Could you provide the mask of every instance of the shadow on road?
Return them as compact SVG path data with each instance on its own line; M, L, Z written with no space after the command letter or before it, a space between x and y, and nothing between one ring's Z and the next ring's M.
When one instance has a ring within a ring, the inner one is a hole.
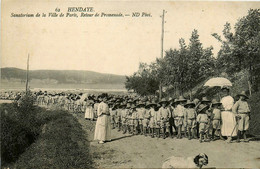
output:
M130 137L135 136L133 135L129 135L120 137L117 138L111 139L111 141L115 141L119 140Z
M251 141L260 141L260 136L254 136L249 139Z

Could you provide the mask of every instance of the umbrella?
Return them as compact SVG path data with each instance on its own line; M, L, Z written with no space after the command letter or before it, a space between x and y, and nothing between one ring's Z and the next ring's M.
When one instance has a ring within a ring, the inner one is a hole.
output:
M213 87L216 86L221 86L219 87L228 86L232 86L232 84L228 79L221 77L215 77L217 78L212 78L207 81L204 85L205 86Z

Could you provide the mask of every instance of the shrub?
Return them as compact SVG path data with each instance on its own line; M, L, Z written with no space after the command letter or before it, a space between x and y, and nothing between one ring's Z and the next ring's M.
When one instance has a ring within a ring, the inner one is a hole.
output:
M42 122L40 118L36 118L38 113L40 112L41 108L37 107L33 105L34 99L30 92L29 92L17 101L11 104L0 104L1 118L1 149L2 165L16 161L20 154L24 152L28 146L29 146L35 141L41 130Z
M249 104L251 108L251 114L250 125L249 130L250 134L256 135L260 135L260 112L259 114L260 106L260 92L256 93L252 94L252 95L249 100Z
M36 117L38 109L31 104L30 97L26 96L20 103L6 104L0 104L1 118L1 151L2 165L16 161L20 154L24 152L28 146L30 146L35 140L40 132L41 125L42 125L40 121Z
M81 126L78 122L72 115L65 111L59 110L46 110L43 108L37 107L32 105L28 98L23 102L11 104L0 104L1 118L1 156L2 160L1 167L9 166L16 168L91 168L92 161L89 152L89 147L86 135Z
M6 113L1 113L1 156L3 165L5 165L5 163L9 163L14 161L18 158L21 153L25 151L26 147L30 146L29 145L29 141L27 138L27 134L23 127L18 121L7 114L6 111L2 111L2 105L1 107L1 112L5 112Z
M16 168L79 168L91 168L92 164L91 157L89 153L89 144L87 140L86 136L81 126L75 118L70 114L64 111L52 111L48 112L53 114L56 118L56 119L53 118L50 122L46 124L46 128L44 132L40 136L38 140L34 143L30 147L25 153L23 153L15 165Z

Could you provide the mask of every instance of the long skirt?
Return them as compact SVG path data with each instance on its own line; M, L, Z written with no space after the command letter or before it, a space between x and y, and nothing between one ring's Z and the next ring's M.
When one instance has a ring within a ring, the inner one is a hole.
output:
M111 120L110 116L104 115L102 115L98 117L96 124L95 132L94 136L94 140L103 141L110 141L111 139L111 124L110 120Z
M92 109L86 108L85 114L85 118L88 119L94 119L94 110Z
M222 111L221 113L222 119L222 123L221 132L222 136L231 136L232 133L232 136L236 136L237 134L237 126L235 129L236 123L235 115L230 111Z

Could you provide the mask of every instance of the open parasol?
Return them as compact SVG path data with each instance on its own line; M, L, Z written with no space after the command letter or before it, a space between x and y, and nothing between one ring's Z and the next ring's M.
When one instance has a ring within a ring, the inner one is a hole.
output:
M219 87L228 86L232 86L232 84L228 79L221 77L214 77L216 78L212 78L207 81L204 85L205 86L213 87L216 86L221 86Z

